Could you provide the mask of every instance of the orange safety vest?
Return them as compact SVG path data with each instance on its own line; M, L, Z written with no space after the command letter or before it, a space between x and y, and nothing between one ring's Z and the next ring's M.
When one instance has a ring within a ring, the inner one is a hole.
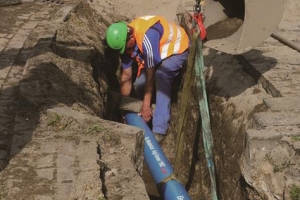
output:
M187 34L183 28L177 25L173 22L170 22L163 17L159 16L143 16L145 17L140 17L132 21L129 26L133 27L134 31L133 33L137 43L138 47L143 55L142 41L143 43L144 36L147 30L152 26L159 21L163 27L163 34L160 40L160 55L162 60L174 54L180 54L187 50L189 46L189 39ZM140 74L143 67L144 69L144 62L135 56L136 61L137 60L139 68L138 69L138 77Z

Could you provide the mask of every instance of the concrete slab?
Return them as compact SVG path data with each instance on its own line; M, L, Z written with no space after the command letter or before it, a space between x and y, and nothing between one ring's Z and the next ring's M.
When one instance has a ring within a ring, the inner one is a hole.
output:
M295 126L300 124L300 113L298 112L293 112L284 111L280 112L261 112L253 114L253 116L254 126L258 128L258 129L266 127L277 126Z
M268 108L272 111L276 112L279 111L299 111L300 109L300 105L299 103L300 97L296 96L294 97L286 97L272 98L264 99L264 102L267 107Z

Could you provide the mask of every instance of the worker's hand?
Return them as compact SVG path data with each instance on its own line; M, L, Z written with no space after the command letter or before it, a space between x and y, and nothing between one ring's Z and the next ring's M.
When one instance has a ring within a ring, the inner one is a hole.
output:
M141 109L141 113L140 113L144 120L148 123L151 119L153 115L152 110L150 106L145 106L143 105Z

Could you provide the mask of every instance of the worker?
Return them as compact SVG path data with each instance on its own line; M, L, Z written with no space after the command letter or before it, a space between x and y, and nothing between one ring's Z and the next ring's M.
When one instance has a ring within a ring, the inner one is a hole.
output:
M165 137L169 128L171 101L172 83L174 79L179 73L182 67L183 62L187 59L190 42L188 36L183 28L173 22L171 22L161 16L144 16L132 20L128 25L124 22L119 22L111 24L106 31L106 42L109 47L115 50L119 51L121 60L121 95L128 96L131 94L132 86L143 101L140 114L147 123L152 119L152 131L157 141L161 143ZM132 83L134 79L132 67L133 61L136 61L138 65L137 76L134 83ZM155 99L156 109L152 111L151 106L153 102L152 99Z

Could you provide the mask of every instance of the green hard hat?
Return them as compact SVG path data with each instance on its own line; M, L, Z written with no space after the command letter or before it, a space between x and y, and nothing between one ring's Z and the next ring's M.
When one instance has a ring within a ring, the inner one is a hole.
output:
M127 26L125 22L116 22L118 23L114 23L109 26L106 32L106 40L109 47L115 50L120 50L120 54L123 54L125 50L126 45L127 31Z

